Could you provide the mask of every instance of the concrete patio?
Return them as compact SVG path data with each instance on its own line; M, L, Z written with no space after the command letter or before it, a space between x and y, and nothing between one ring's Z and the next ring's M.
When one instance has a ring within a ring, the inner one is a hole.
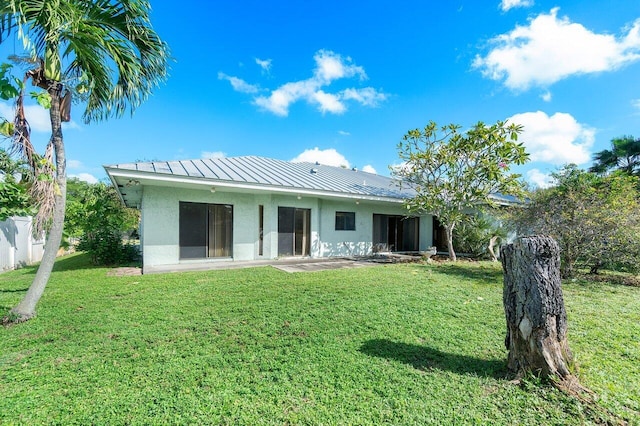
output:
M195 271L221 270L271 266L280 270L291 273L296 272L310 272L335 269L355 268L375 265L376 264L365 259L341 258L293 258L262 260L242 261L223 260L212 262L189 262L178 264L155 266L148 266L143 269L143 274L168 273L174 272Z

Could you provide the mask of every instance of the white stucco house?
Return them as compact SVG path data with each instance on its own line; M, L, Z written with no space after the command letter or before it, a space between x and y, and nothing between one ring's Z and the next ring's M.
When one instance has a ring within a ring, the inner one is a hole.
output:
M376 247L394 251L426 251L433 243L433 218L429 215L409 218L401 201L412 194L409 189L400 189L393 179L356 170L310 163L296 163L253 156L159 162L143 162L103 166L126 206L141 209L140 233L144 272L157 267L188 263L253 260L301 256L314 258L371 254Z

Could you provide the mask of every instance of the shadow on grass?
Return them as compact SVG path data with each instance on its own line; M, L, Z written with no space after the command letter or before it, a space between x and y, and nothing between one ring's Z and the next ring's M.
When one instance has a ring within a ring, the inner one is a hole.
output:
M80 252L65 256L56 260L53 270L57 272L69 271L85 269L93 269L98 267L91 262L91 258L89 254Z
M54 266L53 271L58 272L97 268L98 266L93 265L89 255L85 253L73 253L75 254L66 255L56 259ZM40 263L36 263L38 264L25 266L19 269L21 271L25 274L36 274Z
M0 289L0 294L5 293L16 293L25 292L29 289L27 288L23 288L19 289Z
M502 283L503 277L502 269L498 267L469 266L465 268L465 263L447 263L438 265L434 270L439 273L456 277L465 280L473 280L485 284L489 284Z
M506 361L488 360L463 355L447 353L433 348L383 339L374 339L365 342L359 350L366 355L400 361L410 365L419 370L424 371L434 369L462 374L501 379L507 377Z

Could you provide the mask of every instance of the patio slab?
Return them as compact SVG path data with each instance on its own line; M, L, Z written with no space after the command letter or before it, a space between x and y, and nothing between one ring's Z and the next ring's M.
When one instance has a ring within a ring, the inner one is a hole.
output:
M144 274L164 273L192 271L221 270L271 266L280 270L291 273L296 272L309 272L336 269L354 268L373 265L372 263L354 259L342 258L286 258L280 259L241 261L226 260L222 261L186 263L168 265L148 266L143 269Z

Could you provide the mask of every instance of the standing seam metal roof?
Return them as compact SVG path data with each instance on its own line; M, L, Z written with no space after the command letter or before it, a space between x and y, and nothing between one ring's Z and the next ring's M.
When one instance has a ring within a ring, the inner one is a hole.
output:
M255 156L241 156L210 159L185 160L166 162L139 162L104 166L108 169L120 169L167 176L202 178L213 181L244 184L257 184L283 188L310 190L348 194L402 199L413 195L413 191L407 188L399 188L396 180L375 174L338 167L303 162L297 163Z

